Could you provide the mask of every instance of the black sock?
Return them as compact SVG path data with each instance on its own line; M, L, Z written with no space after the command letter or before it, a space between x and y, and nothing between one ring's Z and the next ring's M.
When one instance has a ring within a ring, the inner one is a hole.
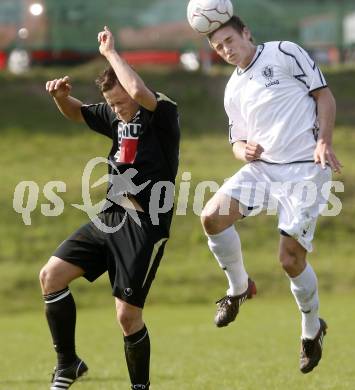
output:
M130 378L132 385L132 389L149 389L149 376L150 354L150 341L148 331L145 325L143 329L132 335L124 337L124 345L126 360Z
M44 295L45 307L45 311L48 323L52 336L54 347L57 354L57 368L61 369L69 366L74 363L77 358L75 350L75 336L76 314L76 308L74 300L68 287L60 291L46 295Z

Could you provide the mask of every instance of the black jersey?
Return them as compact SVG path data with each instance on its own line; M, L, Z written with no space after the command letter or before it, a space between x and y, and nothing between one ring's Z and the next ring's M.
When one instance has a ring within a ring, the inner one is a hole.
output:
M82 106L81 111L86 122L91 129L112 139L113 143L108 159L114 167L109 164L109 174L113 177L118 172L122 175L131 167L136 174L132 177L132 181L136 187L146 185L141 191L133 194L145 212L149 212L149 206L151 190L155 183L163 181L174 183L178 168L180 134L177 108L177 104L161 93L155 93L157 100L157 106L154 112L141 107L134 117L127 123L119 119L107 103L102 103ZM171 211L167 214L171 216ZM110 189L109 185L108 194Z

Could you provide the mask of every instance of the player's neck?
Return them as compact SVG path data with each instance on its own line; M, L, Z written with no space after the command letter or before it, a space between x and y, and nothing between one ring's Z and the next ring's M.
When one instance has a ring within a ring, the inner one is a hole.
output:
M240 69L242 69L242 70L247 68L253 60L255 56L257 49L258 48L254 45L251 46L250 54L239 64L236 66Z
M137 108L136 108L129 113L129 114L124 117L119 118L125 123L128 123L132 121L137 115L140 110L140 108L137 104Z

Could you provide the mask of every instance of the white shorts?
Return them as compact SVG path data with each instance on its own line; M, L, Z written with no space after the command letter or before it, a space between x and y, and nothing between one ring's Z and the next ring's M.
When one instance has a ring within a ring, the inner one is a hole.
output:
M319 164L309 163L275 164L271 164L260 161L256 161L246 165L232 177L226 181L218 191L239 201L240 213L245 216L256 215L266 209L268 215L278 215L278 227L280 231L296 239L308 252L312 252L312 242L318 216L326 206L329 196L331 176L331 169L327 166L324 170Z

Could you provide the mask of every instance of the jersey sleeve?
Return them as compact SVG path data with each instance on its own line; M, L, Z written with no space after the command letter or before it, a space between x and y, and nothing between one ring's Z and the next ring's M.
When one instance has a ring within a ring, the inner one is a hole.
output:
M157 100L157 106L154 112L151 113L150 121L153 128L167 136L172 137L179 137L180 132L179 127L179 119L177 103L172 100L167 96L159 92L154 92Z
M327 84L323 75L321 71L313 60L307 52L302 48L296 44L292 42L287 41L279 42L279 49L285 57L285 62L286 68L289 74L305 85L308 89L309 93L318 89L327 87Z
M82 114L87 124L91 129L112 139L113 137L113 123L115 119L115 115L107 103L98 103L100 104L82 105L81 110Z
M238 141L247 141L247 129L245 121L242 118L237 108L233 103L232 99L225 99L225 110L227 114L229 122L229 141L231 145Z
M170 171L172 177L175 177L178 168L177 163L179 155L180 131L178 109L177 104L167 96L158 92L154 92L157 100L157 106L154 112L146 111L148 115L149 126L156 134L161 146L161 149L165 157L165 161Z

